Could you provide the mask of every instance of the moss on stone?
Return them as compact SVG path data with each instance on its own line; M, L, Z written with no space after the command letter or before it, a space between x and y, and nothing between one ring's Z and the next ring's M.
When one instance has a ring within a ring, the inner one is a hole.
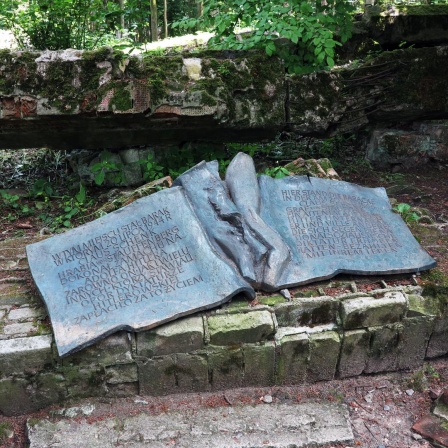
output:
M101 47L101 48L94 50L84 50L82 53L82 58L84 61L101 62L107 60L112 56L114 55L114 52L112 48L108 47Z
M285 303L287 301L286 300L283 296L279 295L273 295L275 296L264 297L259 300L260 303L266 305L270 306L274 306L281 303Z
M115 89L114 94L109 103L109 111L127 111L133 108L133 102L129 91L126 87L120 86L116 86Z

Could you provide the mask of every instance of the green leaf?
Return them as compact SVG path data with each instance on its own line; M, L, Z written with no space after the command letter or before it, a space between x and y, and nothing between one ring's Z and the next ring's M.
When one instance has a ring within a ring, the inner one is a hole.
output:
M77 193L75 197L78 202L82 204L83 204L86 198L86 191L84 186L82 185L84 184L80 184L80 189L78 193Z
M328 55L326 59L328 67L333 67L335 64L335 62L333 58L329 56Z
M103 171L101 171L95 175L94 178L95 183L99 186L102 185L105 179L105 172Z

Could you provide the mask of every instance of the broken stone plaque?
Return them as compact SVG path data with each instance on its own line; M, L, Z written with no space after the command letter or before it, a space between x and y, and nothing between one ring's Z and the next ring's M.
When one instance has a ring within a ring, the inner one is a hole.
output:
M293 176L280 179L273 179L267 176L260 176L259 181L261 202L260 215L264 222L279 234L290 250L291 259L286 267L282 269L280 278L275 286L278 289L306 283L311 281L329 278L339 273L364 274L391 274L416 272L434 267L436 263L420 246L401 217L392 211L387 195L384 188L368 188L345 182L302 176Z
M175 187L144 198L108 215L58 236L27 246L27 254L32 274L49 312L59 353L64 356L91 344L97 340L120 329L131 330L144 330L191 313L216 306L228 300L236 294L242 292L253 298L254 290L213 246L181 187Z

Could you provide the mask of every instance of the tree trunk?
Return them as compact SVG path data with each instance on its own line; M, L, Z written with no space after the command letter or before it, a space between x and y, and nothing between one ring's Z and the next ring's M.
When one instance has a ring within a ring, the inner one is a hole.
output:
M123 12L124 10L124 0L118 0L119 7L121 12L120 17L120 27L116 32L116 36L117 38L121 38L123 34L123 30L125 26L125 21Z
M164 38L168 38L168 11L167 0L164 0Z
M158 31L157 10L157 0L150 0L150 9L151 15L150 19L151 29L151 42L158 41Z
M203 0L197 0L197 18L200 18L202 16L203 12Z

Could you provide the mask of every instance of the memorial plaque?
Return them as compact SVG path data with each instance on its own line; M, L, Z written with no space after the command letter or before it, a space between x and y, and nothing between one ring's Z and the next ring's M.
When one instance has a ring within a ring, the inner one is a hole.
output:
M238 293L243 292L254 298L254 290L212 245L182 188L175 187L141 199L102 218L41 242L27 246L27 254L32 274L49 312L59 353L63 356L89 345L99 339L120 329L135 330L147 329L182 316L219 305Z
M302 176L294 176L276 179L261 175L259 182L261 201L260 215L266 224L275 229L289 247L292 257L277 285L277 289L332 277L338 273L367 274L387 274L416 272L434 267L436 263L420 246L401 217L392 211L387 195L384 188L367 188L345 182Z

